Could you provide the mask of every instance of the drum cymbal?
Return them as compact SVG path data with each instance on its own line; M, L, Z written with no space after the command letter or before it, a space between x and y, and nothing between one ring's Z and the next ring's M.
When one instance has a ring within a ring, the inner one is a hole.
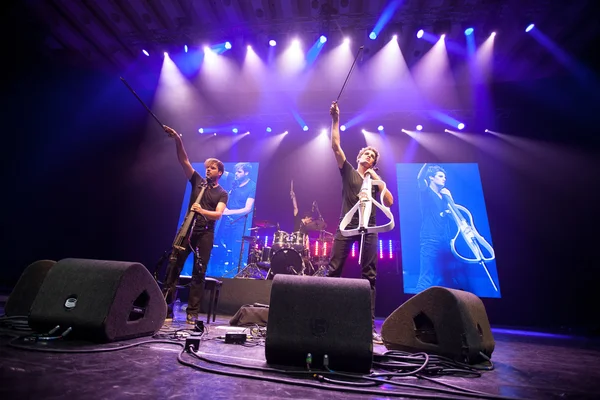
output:
M263 228L269 228L276 227L277 224L267 220L256 220L258 221L254 221L254 227Z
M323 219L319 219L311 222L305 225L306 229L312 231L322 231L327 225Z

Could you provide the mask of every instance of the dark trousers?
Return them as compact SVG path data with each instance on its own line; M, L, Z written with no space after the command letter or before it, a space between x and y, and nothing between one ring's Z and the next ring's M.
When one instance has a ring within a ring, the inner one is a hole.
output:
M177 283L185 262L192 250L194 254L194 260L188 301L187 314L195 316L200 312L200 308L204 291L204 284L206 271L213 245L214 235L212 231L202 230L204 231L194 231L189 238L183 251L173 250L169 259L163 291L168 308L168 313L172 315L174 302L177 297Z
M416 288L417 292L424 290L432 286L439 286L470 291L471 289L466 269L467 265L458 261L451 252L449 241L445 241L432 239L422 239L420 245L420 273Z
M361 277L369 281L371 289L371 313L374 326L376 288L377 260L378 233L371 233L364 236L364 244L360 266L361 268ZM327 276L332 277L340 277L354 242L358 242L360 247L361 235L357 235L346 237L338 230L335 235L332 250L332 255L329 263Z

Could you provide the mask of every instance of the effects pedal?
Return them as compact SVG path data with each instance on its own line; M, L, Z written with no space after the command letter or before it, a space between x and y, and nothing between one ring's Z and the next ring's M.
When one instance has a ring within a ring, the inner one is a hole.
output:
M226 333L225 338L225 343L228 344L242 344L246 342L246 334L244 333Z

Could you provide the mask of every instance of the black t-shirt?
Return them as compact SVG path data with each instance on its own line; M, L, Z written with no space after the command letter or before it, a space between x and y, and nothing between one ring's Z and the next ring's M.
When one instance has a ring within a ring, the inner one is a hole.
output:
M227 204L228 196L227 192L220 186L214 187L207 187L201 200L199 205L204 209L210 211L215 211L218 204L220 202ZM202 185L206 182L205 178L201 177L195 170L190 180L190 182L192 189L188 207L189 210L198 197ZM208 219L202 215L196 213L196 219L194 225L194 231L198 231L205 230L214 231L215 221Z
M246 203L249 198L255 198L256 188L256 183L250 179L246 184L242 186L238 186L234 185L233 189L229 193L229 197L227 205L227 209L234 210L240 209L245 207ZM233 217L237 217L234 214Z
M293 232L295 232L299 231L303 233L308 233L308 229L306 229L306 226L302 223L303 215L302 213L298 212L298 213L294 218L294 228Z
M451 216L445 214L445 211L448 209L446 200L438 196L432 189L427 186L420 191L420 200L422 220L420 235L421 239L437 240L444 241L450 241L450 228Z
M353 168L346 159L340 171L342 178L342 206L340 220L341 221L348 212L359 200L358 196L364 180L360 175L357 170ZM359 218L358 209L354 214L351 221L345 229L353 229L358 227ZM371 226L376 226L376 221L375 217L377 207L373 206L371 212L368 225ZM371 196L378 201L379 186L373 185L372 186Z

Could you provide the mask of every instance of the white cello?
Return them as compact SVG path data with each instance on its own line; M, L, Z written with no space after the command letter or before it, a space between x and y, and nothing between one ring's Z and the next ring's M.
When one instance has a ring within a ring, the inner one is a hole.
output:
M360 234L361 238L359 256L359 264L361 263L364 243L364 235L370 233L388 232L393 229L395 225L393 215L390 209L384 205L384 194L386 190L386 183L380 180L373 180L368 172L364 178L358 197L358 201L346 214L341 221L339 226L341 234L346 237ZM386 224L382 225L368 226L369 220L372 210L373 205L380 209L389 220ZM357 228L351 229L346 229L357 211L360 219ZM372 185L377 185L380 189L380 200L379 202L372 197Z

